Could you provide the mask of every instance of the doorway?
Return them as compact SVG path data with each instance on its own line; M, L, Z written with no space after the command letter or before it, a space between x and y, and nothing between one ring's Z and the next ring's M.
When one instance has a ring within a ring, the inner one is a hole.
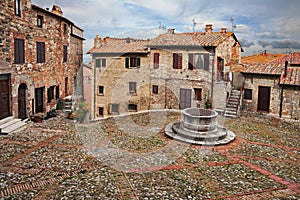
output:
M189 89L180 89L180 109L191 108L191 91L193 90Z
M42 88L36 88L35 91L35 113L43 112L44 110L44 87L40 87Z
M260 111L269 112L270 106L270 87L260 86L259 85L258 96L258 105L257 110Z
M26 84L23 83L19 86L18 91L18 118L22 119L22 120L27 118L27 105L26 100L27 92L27 88Z
M6 118L6 117L10 116L10 108L9 87L9 75L0 75L0 119Z

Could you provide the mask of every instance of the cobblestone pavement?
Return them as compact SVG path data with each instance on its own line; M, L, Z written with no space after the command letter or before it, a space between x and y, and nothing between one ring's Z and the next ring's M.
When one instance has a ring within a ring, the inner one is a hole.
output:
M299 121L290 121L264 116L246 116L236 119L225 119L225 126L236 134L236 139L228 145L216 146L198 146L185 144L171 140L164 135L163 129L168 123L180 120L180 113L173 111L160 111L152 114L146 113L110 118L89 124L77 124L60 116L46 120L41 123L30 123L25 130L9 135L0 135L0 199L144 199L281 199L300 199L300 190L299 186L300 174L300 146L299 142L300 130Z

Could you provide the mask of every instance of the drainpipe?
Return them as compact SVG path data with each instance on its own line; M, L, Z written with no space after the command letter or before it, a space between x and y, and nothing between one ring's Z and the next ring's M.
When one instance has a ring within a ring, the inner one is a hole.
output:
M94 97L93 99L94 101L94 108L93 115L95 120L96 118L96 71L95 62L92 62L92 66L94 70L94 89L93 87L94 91L93 93Z
M213 92L214 84L214 57L215 55L214 50L213 48L212 52L211 52L209 57L212 64L212 74L211 89L211 103L210 101L211 105L211 109L213 106L213 94L214 90Z
M283 102L283 95L284 87L283 85L281 89L280 100L280 107L279 116L281 119L282 115L282 110L283 104L282 106Z
M280 108L279 115L280 119L282 116L282 112L283 102L283 98L284 86L282 85L280 97ZM283 78L285 79L287 75L288 61L285 61L285 65Z

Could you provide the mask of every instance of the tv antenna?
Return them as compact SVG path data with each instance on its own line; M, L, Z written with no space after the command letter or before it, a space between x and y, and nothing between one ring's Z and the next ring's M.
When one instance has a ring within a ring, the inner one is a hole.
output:
M158 22L159 24L159 29L161 29L165 30L166 28L166 26L161 24L163 23L162 22Z
M237 25L234 23L234 19L235 18L231 17L228 19L230 22L232 31L231 29L232 33L234 30L235 29L240 26L242 25Z
M193 23L192 27L193 25L193 34L195 31L195 27L197 23L196 22L194 18L192 21Z

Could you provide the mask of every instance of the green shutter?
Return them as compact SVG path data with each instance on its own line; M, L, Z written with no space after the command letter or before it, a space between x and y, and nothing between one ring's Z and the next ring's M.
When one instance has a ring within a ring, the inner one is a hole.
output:
M140 68L140 58L138 58L140 57L136 58L136 64L137 66L135 67Z
M129 57L126 57L125 62L125 67L128 68L129 68L129 61L130 61Z

